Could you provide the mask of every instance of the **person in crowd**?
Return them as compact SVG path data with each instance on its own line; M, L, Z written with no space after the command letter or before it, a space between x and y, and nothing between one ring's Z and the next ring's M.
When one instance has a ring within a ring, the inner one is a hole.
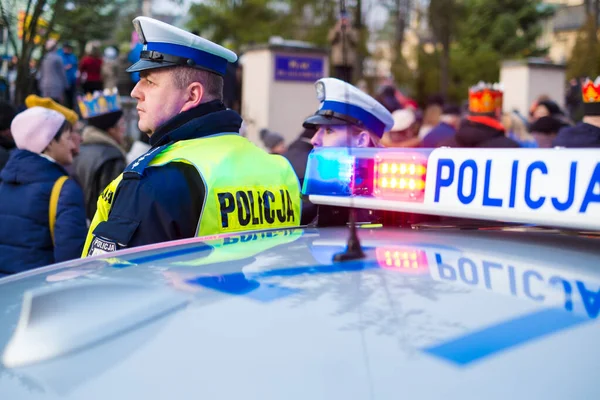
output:
M66 107L73 110L74 104L74 100L77 83L78 57L73 52L73 46L68 42L63 44L60 54L61 55L66 74L68 87L66 89L64 95L64 102Z
M72 163L72 155L71 126L64 116L56 111L41 107L32 107L18 114L12 121L11 129L17 148L0 174L0 274L11 274L54 263L78 258L85 240L86 225L82 191L76 182L69 178L64 167Z
M127 155L127 163L128 165L147 152L151 149L149 142L149 137L144 133L140 133L137 139L134 140L129 151Z
M83 141L83 130L85 127L84 121L78 120L73 124L72 135L71 135L74 147L72 152L74 159L80 154L81 145Z
M16 147L11 133L11 124L16 114L16 109L8 102L0 100L0 171L3 169L9 158L10 152Z
M284 139L282 135L278 133L270 131L267 129L262 129L259 133L260 138L269 152L269 153L274 154L284 154L286 150Z
M568 125L558 118L551 116L544 116L535 120L530 126L531 135L536 140L537 147L542 148L548 148L553 147L553 143L559 131L564 127Z
M396 90L393 86L389 85L385 85L380 88L375 98L381 104L391 113L395 111L403 108L401 104L397 98L395 94Z
M55 102L55 101L50 98L43 98L36 95L29 95L25 101L26 108L39 107L44 107L61 113L69 123L71 127L71 139L73 143L72 153L75 158L79 153L79 149L81 142L80 126L81 122L78 115L75 111ZM71 176L71 169L72 165L64 166Z
M560 130L553 143L554 146L578 148L579 147L583 148L590 147L596 148L600 147L600 78L596 78L595 82L587 78L582 87L583 110L584 114L582 122L572 127L565 127Z
M18 57L14 55L8 65L7 77L7 81L9 86L9 100L13 102L15 101L16 84L17 76L17 69Z
M32 80L33 85L32 89L32 93L40 95L41 93L40 85L41 79L41 72L39 68L40 66L40 60L36 58L32 57L29 62L29 72L31 77L35 77Z
M440 147L441 143L453 137L456 133L461 120L461 108L458 106L450 104L446 104L443 108L439 123L422 139L422 147L427 148L435 148Z
M530 123L537 118L538 118L543 115L535 115L539 105L541 102L550 101L551 101L550 96L546 94L542 94L537 97L532 103L529 108L528 124L529 123ZM538 113L539 114L544 114L544 112L542 108ZM546 107L546 109L547 110L549 115L549 111Z
M352 82L353 76L353 67L356 63L358 39L358 33L352 26L347 12L341 12L334 27L331 28L328 34L328 41L331 46L331 54L330 61L334 71L334 77L347 82Z
M283 155L289 161L297 176L301 187L303 187L308 157L313 148L311 143L311 139L316 132L314 129L305 128L297 139L291 143L287 150ZM305 225L314 220L317 214L317 207L305 199L304 198L302 210L301 224Z
M104 87L101 74L103 61L100 55L100 43L92 41L86 45L86 54L82 59L79 67L81 84L84 93L92 93L96 91L101 91Z
M238 58L234 52L189 32L148 17L136 17L133 22L145 45L139 61L129 68L129 72L140 72L140 80L130 95L137 100L139 115L138 128L150 136L151 149L128 166L123 173L107 186L98 199L97 211L91 223L83 255L92 255L124 248L178 239L222 233L300 225L301 197L297 177L286 159L277 155L270 155L238 134L243 119L234 111L223 105L223 76L228 62L233 62Z
M505 129L500 121L501 115L503 90L496 84L492 85L481 82L469 90L469 109L468 116L462 120L456 134L452 137L440 143L441 146L458 147L483 147L502 148L521 147L515 141L505 136Z
M303 184L308 156L314 147L311 143L311 139L316 132L314 129L305 128L296 140L290 144L283 156L288 159L298 178L301 185Z
M48 39L45 46L47 51L41 63L39 71L39 87L42 97L46 97L54 99L57 103L63 103L65 93L69 85L64 65L62 59L57 50L57 42L53 39Z
M572 78L569 83L567 88L567 92L565 98L565 102L569 117L571 120L580 122L583 117L582 102L581 96L582 90L582 80L578 78Z
M419 126L416 116L413 110L409 108L396 110L392 114L392 116L394 123L390 131L384 133L380 144L385 147L418 147L421 141L418 136Z
M307 129L314 129L316 132L310 143L315 147L378 147L385 131L389 131L392 127L394 122L391 113L382 105L373 98L354 86L336 78L322 78L316 82L317 96L322 104L318 111L304 121L303 126ZM367 111L365 104L370 106Z
M534 137L530 134L523 118L515 111L508 113L504 113L502 117L502 124L504 127L506 136L518 143L521 147L530 148L534 148L538 147L538 143Z
M125 124L123 113L116 100L118 93L106 91L106 94L96 93L92 100L79 99L80 113L86 120L87 124L83 130L80 154L75 160L73 166L74 175L83 188L87 218L91 220L96 212L98 198L104 189L117 177L121 174L127 165L127 154L124 148ZM99 104L113 104L112 108L102 109Z
M444 100L441 95L435 95L428 98L427 104L423 113L423 119L418 134L418 138L422 139L439 123L441 116L443 112Z
M143 50L143 44L139 41L139 37L135 29L132 33L132 39L130 45L130 50L128 54L127 58L130 64L134 64L140 60L140 55ZM131 82L134 86L140 81L140 76L139 72L131 72L130 75Z
M130 49L128 43L122 43L119 47L119 54L117 60L118 65L117 70L117 88L119 93L126 94L130 93L135 85L132 81L130 74L126 72L126 69L133 64L129 62L128 57Z
M104 87L111 89L117 87L118 81L118 70L119 66L118 57L118 51L115 47L109 46L104 51L104 57L102 61L101 74Z
M547 116L551 116L561 115L562 111L557 103L546 96L542 96L532 107L532 110L530 116L530 121L532 122L542 117Z

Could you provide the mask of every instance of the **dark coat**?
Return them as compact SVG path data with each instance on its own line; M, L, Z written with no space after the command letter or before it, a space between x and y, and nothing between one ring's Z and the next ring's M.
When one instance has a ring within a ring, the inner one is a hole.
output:
M573 127L566 127L560 130L556 138L554 139L553 146L557 146L575 148L596 148L600 147L600 128L583 122Z
M289 146L287 151L283 156L288 159L299 180L300 186L302 189L304 181L308 157L314 146L310 142L310 138L314 132L306 132ZM318 209L317 206L309 202L307 198L303 197L302 210L301 225L307 225L316 218Z
M109 184L122 173L126 166L126 154L119 148L117 143L109 138L108 134L101 131L91 126L85 128L83 135L83 142L80 149L80 153L73 163L73 172L75 177L83 188L87 218L91 220L96 212L98 198L107 185Z
M308 157L314 146L310 143L310 139L304 138L301 137L292 143L288 148L286 152L283 156L287 158L299 179L301 185L303 184L306 168Z
M37 154L24 150L14 150L7 164L0 174L0 274L10 274L80 257L85 240L86 224L82 190L73 179L69 179L64 183L59 197L55 227L55 246L52 242L49 226L49 204L52 188L57 179L67 173L61 166Z
M206 186L193 166L183 163L170 163L161 167L144 169L141 177L133 178L125 177L118 187L110 212L108 220L99 224L93 234L113 243L119 248L132 247L178 239L194 237L206 194ZM239 132L242 121L241 117L234 111L226 109L221 101L213 101L177 115L156 130L150 139L152 149L182 140L195 139L225 132ZM150 156L145 161L151 160Z
M444 122L441 122L437 125L423 138L421 147L428 148L435 148L440 146L440 144L454 136L456 133L456 129L451 125Z
M457 131L456 135L440 143L440 146L472 148L516 148L520 147L518 143L505 136L503 126L497 121L488 117L469 117L462 121Z

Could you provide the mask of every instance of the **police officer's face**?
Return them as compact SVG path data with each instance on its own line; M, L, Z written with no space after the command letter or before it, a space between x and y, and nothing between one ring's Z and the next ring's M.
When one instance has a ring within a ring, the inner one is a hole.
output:
M321 125L311 140L311 144L315 147L368 147L370 143L370 138L368 132L364 131L357 134L353 132L351 127L340 125Z
M138 101L137 108L139 116L138 128L143 132L150 134L154 133L157 128L176 115L180 113L185 102L184 90L178 89L173 83L171 74L168 70L162 69L155 69L140 72L140 80L131 92L131 96Z

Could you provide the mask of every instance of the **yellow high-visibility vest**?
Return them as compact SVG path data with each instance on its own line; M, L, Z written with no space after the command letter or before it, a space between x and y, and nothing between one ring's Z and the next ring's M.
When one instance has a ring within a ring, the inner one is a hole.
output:
M196 236L201 236L262 229L299 226L301 213L301 194L298 179L289 163L284 157L268 154L245 138L235 134L222 134L209 137L176 142L161 150L148 164L147 168L156 168L172 162L182 162L194 166L206 186L204 203L196 232ZM123 178L123 173L107 186L98 199L96 213L91 223L82 255L87 256L97 226L108 219L117 189Z

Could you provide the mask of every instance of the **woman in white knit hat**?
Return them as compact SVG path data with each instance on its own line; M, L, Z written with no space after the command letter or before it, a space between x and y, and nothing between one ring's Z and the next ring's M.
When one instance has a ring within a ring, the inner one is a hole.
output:
M12 122L11 130L17 149L12 152L9 160L0 174L0 276L19 272L61 261L77 258L82 250L87 230L82 190L73 179L69 179L64 167L72 164L74 143L71 138L71 125L60 112L40 107L32 107L17 115Z

